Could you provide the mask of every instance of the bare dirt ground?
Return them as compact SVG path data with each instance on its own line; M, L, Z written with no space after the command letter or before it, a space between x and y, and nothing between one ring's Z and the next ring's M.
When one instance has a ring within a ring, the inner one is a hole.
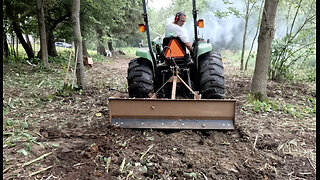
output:
M271 100L294 105L286 110L281 108L268 110L254 111L251 106L246 103L251 84L251 78L238 74L236 69L230 65L225 66L227 98L237 98L236 121L237 128L233 131L164 130L143 130L121 129L110 126L108 114L108 97L117 92L126 92L126 76L128 63L131 58L122 56L109 62L95 63L93 67L88 69L86 73L89 89L63 98L55 94L56 90L48 88L42 89L40 93L31 93L20 86L4 86L4 106L9 106L9 100L13 101L15 97L26 97L30 98L39 97L40 104L35 104L27 99L15 105L5 116L5 121L9 119L19 119L23 122L28 122L28 127L24 127L22 132L27 132L25 136L15 141L15 145L4 143L3 148L3 179L166 179L243 179L316 179L316 131L315 127L316 121L315 114L302 113L296 114L290 112L298 111L298 107L313 106L308 97L316 98L315 90L308 84L287 84L283 85L273 82L268 83L268 94ZM29 74L32 79L32 73L37 71L36 67L24 66L20 70L4 65L4 82L7 82L9 77L19 74ZM11 132L3 136L5 142L17 132L4 122L4 132ZM24 147L30 147L27 155L15 152ZM51 153L29 165L22 165L47 153ZM41 88L39 79L37 85Z

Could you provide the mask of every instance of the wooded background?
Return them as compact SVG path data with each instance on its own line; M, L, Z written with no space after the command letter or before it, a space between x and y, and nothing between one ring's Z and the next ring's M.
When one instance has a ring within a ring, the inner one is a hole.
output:
M263 68L257 71L257 76L266 71L263 76L265 80L285 81L294 77L294 69L306 69L307 73L311 71L310 78L315 80L315 34L316 28L315 17L316 13L315 0L297 0L271 1L277 6L269 6L260 0L243 0L239 1L225 0L197 0L198 17L205 19L205 29L199 29L199 37L206 39L212 44L215 51L220 52L227 50L234 52L241 52L239 70L247 70L249 65L254 67L256 60L258 63L258 35L264 30L269 30L270 50L264 51ZM88 56L88 49L93 50L102 55L107 56L106 50L113 52L120 47L138 47L141 42L146 42L146 34L138 32L138 24L143 23L142 10L142 1L138 0L121 1L109 0L85 0L81 1L59 0L16 0L12 1L4 0L3 13L3 46L5 61L11 57L19 58L18 44L21 44L28 59L34 62L42 60L45 67L48 67L48 57L59 56L54 42L61 41L71 43L79 39L73 29L74 23L72 17L72 3L79 3L80 8L79 12L81 35L81 54ZM157 36L163 36L165 24L172 22L177 11L186 11L188 21L184 26L192 40L193 35L192 20L192 0L185 1L181 0L172 0L171 4L165 8L156 9L149 6L148 10L150 26L151 40ZM267 8L273 8L276 13L274 23L267 26L263 25L264 19L268 20L273 17L269 14L263 15ZM36 52L36 45L41 42L41 49ZM261 39L261 43L266 41ZM261 79L256 82L261 83ZM263 26L263 30L259 28Z

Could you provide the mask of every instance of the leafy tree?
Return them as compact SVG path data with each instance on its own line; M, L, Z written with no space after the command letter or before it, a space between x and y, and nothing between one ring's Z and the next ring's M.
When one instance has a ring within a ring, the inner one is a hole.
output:
M240 59L240 70L244 70L244 55L246 47L246 43L248 39L248 35L249 19L256 14L257 9L258 11L257 3L258 5L258 0L248 0L240 1L240 3L243 3L245 13L241 13L242 10L239 9L235 7L233 7L234 3L234 2L227 0L223 0L224 4L227 5L227 11L217 10L214 12L216 16L220 18L224 18L229 16L232 15L244 21L243 26L244 32L243 32L241 56ZM252 47L255 40L255 38L253 38ZM250 49L250 52L247 58L249 59L251 51ZM237 3L239 3L238 0Z
M315 0L310 1L302 0L296 1L285 1L281 2L282 7L286 8L287 12L286 19L282 20L287 23L281 23L286 25L286 29L285 36L279 39L275 39L272 44L272 51L270 65L268 73L269 73L269 78L273 80L280 81L289 77L290 71L296 68L296 64L300 61L303 65L311 59L315 57L315 45L316 41L315 36L315 17L316 13L315 8Z
M260 26L261 18L263 7L264 1L262 0L261 3L259 12L258 23L254 37L252 41L251 45L247 58L245 65L245 70L247 70L248 66L249 59L254 55L250 54L252 53L253 47L257 36L259 31Z
M130 40L139 35L137 29L140 19L142 19L142 9L141 2L138 0L123 1L107 0L97 0L95 1L84 1L84 5L85 4L81 10L81 18L83 25L82 24L85 39L92 43L96 37L96 40L98 53L105 54L105 46L107 42L109 50L114 50L114 49L112 44L117 41L129 42Z
M241 55L240 62L241 63L240 66L240 70L243 70L244 60L244 55L246 44L247 37L247 33L249 17L252 15L251 12L254 8L256 3L258 2L255 0L245 0L246 6L246 12L244 16L242 15L241 17L245 20L244 29L243 39L242 43L243 42ZM250 54L250 52L248 56L249 58ZM251 8L250 6L251 3ZM240 17L240 14L239 15Z
M12 28L14 32L15 32L25 51L27 53L28 59L30 59L34 58L34 54L31 46L25 40L23 36L25 30L28 29L28 24L30 24L30 19L32 19L32 14L34 14L34 11L32 11L32 7L30 10L30 4L25 0L18 1L14 1L4 0L4 10L5 8L4 16L8 18L10 22Z
M70 0L62 0L58 1L54 0L46 0L46 5L45 3L44 10L45 16L46 22L45 20L46 31L48 50L48 55L53 57L58 55L55 46L55 37L54 33L58 27L64 27L61 29L67 28L69 32L70 33L64 33L64 36L61 36L61 32L59 37L69 38L70 40L72 30L71 25L70 19L71 15L71 4ZM69 23L64 23L64 22L68 22Z

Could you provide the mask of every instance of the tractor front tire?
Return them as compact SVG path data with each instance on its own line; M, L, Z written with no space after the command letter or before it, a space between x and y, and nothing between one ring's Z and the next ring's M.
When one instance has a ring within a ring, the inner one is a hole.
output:
M128 86L129 97L134 98L147 98L149 97L149 93L153 93L154 91L153 77L153 73L151 63L144 59L138 58L137 58L130 61L128 70L128 74L127 78Z
M206 99L221 99L225 98L225 88L224 71L222 59L220 54L209 52L199 57L199 66L200 88L200 92L203 98Z

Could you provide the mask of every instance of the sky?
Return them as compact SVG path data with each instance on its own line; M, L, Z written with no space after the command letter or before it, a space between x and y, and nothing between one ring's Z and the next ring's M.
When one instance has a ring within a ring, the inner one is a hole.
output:
M157 10L158 10L163 7L167 7L171 4L172 0L148 0L148 6L150 6L156 9Z

